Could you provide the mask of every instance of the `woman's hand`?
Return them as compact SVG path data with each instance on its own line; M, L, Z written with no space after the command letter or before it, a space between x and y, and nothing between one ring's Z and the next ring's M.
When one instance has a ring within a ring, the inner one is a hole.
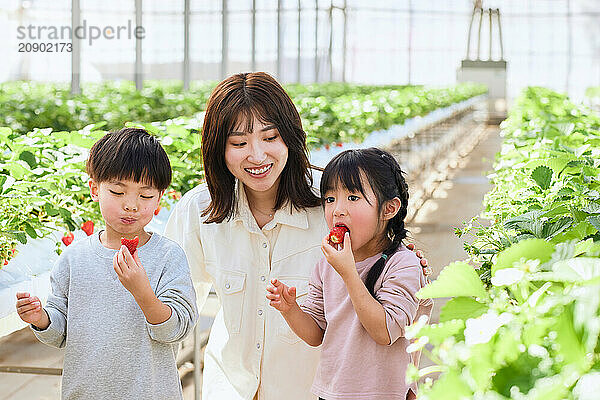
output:
M276 279L271 279L272 286L267 286L267 291L269 292L265 297L270 300L270 305L279 311L283 313L289 312L293 308L298 306L296 300L296 287L289 287L284 284Z
M414 251L416 256L420 259L420 263L423 269L424 276L428 276L432 274L433 272L432 268L428 265L428 263L427 259L423 257L423 253L419 250L415 250L415 245L411 243L406 245L406 246L409 250Z
M324 255L329 264L336 270L340 276L344 279L352 274L357 274L355 262L352 250L350 236L347 231L344 235L343 247L339 250L333 247L329 242L328 234L323 239L321 248Z

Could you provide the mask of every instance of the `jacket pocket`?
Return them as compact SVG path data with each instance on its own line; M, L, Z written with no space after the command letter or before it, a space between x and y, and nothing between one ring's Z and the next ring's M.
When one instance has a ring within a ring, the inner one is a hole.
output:
M217 292L221 295L220 301L222 306L224 321L229 333L236 334L240 332L244 307L245 289L246 273L235 271L221 270L216 281L218 288Z
M296 287L296 301L300 306L303 302L308 292L308 278L293 276L276 277L288 287ZM288 344L295 344L301 340L291 329L280 313L277 313L277 337Z

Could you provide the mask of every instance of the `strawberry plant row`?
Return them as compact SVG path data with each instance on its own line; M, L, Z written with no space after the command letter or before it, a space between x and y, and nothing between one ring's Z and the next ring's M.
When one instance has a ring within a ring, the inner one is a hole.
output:
M600 211L600 119L586 108L573 103L565 96L543 88L527 88L502 125L503 144L492 175L495 186L486 198L483 216L490 220L489 226L474 226L475 220L458 230L459 236L469 232L475 236L475 244L466 246L474 265L483 262L480 274L468 262L455 262L445 267L437 279L417 294L419 298L453 297L441 310L439 323L427 326L422 319L407 330L407 337L415 340L409 351L424 350L436 364L420 370L413 366L406 376L410 380L422 379L420 398L427 399L479 398L484 399L591 399L597 397L600 372L600 239L598 234ZM425 377L434 372L442 373L436 382Z
M11 82L0 85L0 101L3 105L0 115L0 126L8 126L16 132L24 134L38 128L51 128L55 131L71 131L104 121L108 130L119 129L127 121L149 122L166 120L183 116L190 117L204 110L206 101L217 82L194 82L189 91L184 91L180 82L146 82L142 91L137 91L133 82L109 82L83 85L81 94L72 96L67 85L24 82ZM405 119L426 114L432 110L452 104L485 92L485 87L474 85L460 85L448 88L430 89L417 86L374 86L337 83L302 85L294 84L286 86L304 121L307 132L314 133L318 143L325 144L338 141L360 140L362 134L381 129L385 129L394 124L401 124Z
M108 81L98 84L87 84L83 85L81 94L74 95L70 93L70 87L66 84L27 82L8 82L0 85L0 101L3 105L0 115L0 125L7 126L20 133L27 133L36 128L51 128L56 131L67 131L78 130L89 124L106 121L108 129L117 129L128 121L153 122L181 116L191 116L204 110L207 98L218 82L210 81L193 81L190 90L184 92L182 82L170 81L146 81L141 91L136 90L134 83L129 81L116 82ZM368 94L375 90L386 88L400 90L408 87L402 86L374 86L328 83L329 84L300 85L296 84L285 87L293 97L314 97L323 96L329 99L345 93Z

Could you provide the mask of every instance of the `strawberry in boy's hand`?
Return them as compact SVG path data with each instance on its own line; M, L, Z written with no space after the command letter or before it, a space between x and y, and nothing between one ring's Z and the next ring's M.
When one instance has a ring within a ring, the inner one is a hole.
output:
M346 232L350 232L348 228L344 226L335 226L330 232L328 237L328 241L333 245L343 243L344 239L344 236Z
M67 232L62 238L62 242L67 246L69 246L74 240L74 236L72 232Z
M81 228L86 234L88 236L92 235L94 231L94 223L91 221L86 221L82 224Z
M121 240L121 244L126 246L132 256L135 252L139 243L139 237L135 235L134 239L127 239L122 237Z

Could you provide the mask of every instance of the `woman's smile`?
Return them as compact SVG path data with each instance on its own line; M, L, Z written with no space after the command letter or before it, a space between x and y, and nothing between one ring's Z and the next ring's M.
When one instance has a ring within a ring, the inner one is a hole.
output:
M252 168L244 168L244 170L248 172L251 175L256 178L261 178L267 176L269 172L270 172L273 165L273 163L260 167Z

